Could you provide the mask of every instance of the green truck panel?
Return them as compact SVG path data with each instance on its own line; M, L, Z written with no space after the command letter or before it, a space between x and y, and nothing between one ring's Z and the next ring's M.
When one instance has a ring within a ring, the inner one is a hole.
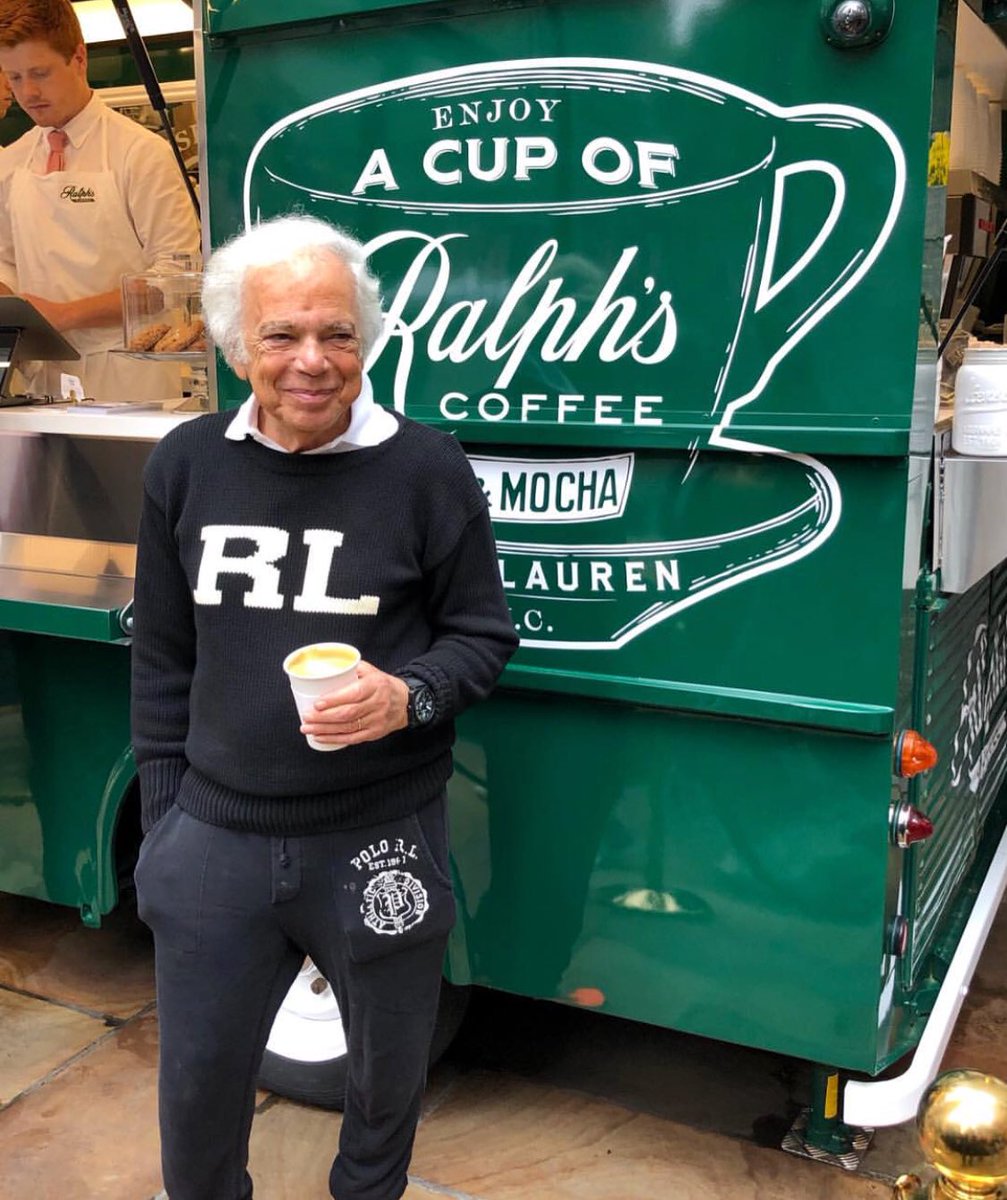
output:
M249 5L212 6L204 42L211 233L215 244L246 225L289 210L321 215L364 240L383 289L387 328L368 365L379 400L463 440L494 515L502 577L522 644L497 697L462 720L452 800L456 862L464 913L451 958L454 977L555 999L596 988L610 1012L874 1072L919 1036L889 944L905 856L891 847L892 739L913 710L919 652L914 591L920 557L923 462L909 457L913 429L930 445L944 191L927 180L932 118L946 102L952 57L938 49L937 3L895 21L885 42L848 52L827 43L816 4L799 13L785 0L674 9L640 0L626 5L417 6L376 15L327 5L324 13ZM921 954L934 935L925 894L948 901L921 867ZM244 386L220 371L220 403L239 404Z
M379 401L459 437L487 496L497 535L500 573L523 644L492 700L462 718L450 794L460 914L448 961L452 978L569 1002L589 995L604 1011L874 1074L913 1048L1004 818L1007 571L1002 566L962 597L943 597L931 569L931 462L945 191L938 150L949 120L954 4L901 6L884 41L849 51L827 41L818 4L737 0L711 4L608 3L385 5L244 2L203 4L204 187L213 246L257 220L295 210L324 216L364 240L383 291L387 327L368 364ZM127 655L110 610L96 627L73 612L25 614L0 601L7 659L2 820L21 840L0 838L0 885L102 913L115 901L112 843L132 778L126 727ZM931 776L908 783L893 776L893 739L911 723L933 740L942 758ZM936 836L906 853L892 843L892 807L909 798L931 813ZM242 402L246 388L218 363L218 403ZM66 668L103 682L96 693L55 687ZM76 707L85 704L110 715L100 737ZM60 697L74 721L38 720ZM900 958L892 931L908 919L909 946ZM91 741L84 774L75 769L79 738ZM83 797L74 818L55 822L70 797Z

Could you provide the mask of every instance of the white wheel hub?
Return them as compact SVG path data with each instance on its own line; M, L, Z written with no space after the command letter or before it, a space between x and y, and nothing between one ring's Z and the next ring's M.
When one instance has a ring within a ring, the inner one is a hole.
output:
M310 959L306 959L296 979L288 992L274 1021L267 1044L267 1050L282 1057L304 1062L325 1062L344 1056L347 1050L342 1020L332 989Z

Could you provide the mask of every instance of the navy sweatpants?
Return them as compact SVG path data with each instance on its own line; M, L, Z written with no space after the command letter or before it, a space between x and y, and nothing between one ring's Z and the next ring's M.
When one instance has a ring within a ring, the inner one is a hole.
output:
M348 1047L347 1097L338 1151L329 1176L334 1200L397 1200L405 1190L439 994L442 962L455 911L448 866L445 800L442 796L415 815L372 827L304 837L272 837L218 828L172 807L143 841L136 871L139 914L154 932L160 1045L159 1103L164 1184L170 1200L249 1200L253 1192L247 1162L257 1072L274 1016L307 953L332 985L343 1018Z

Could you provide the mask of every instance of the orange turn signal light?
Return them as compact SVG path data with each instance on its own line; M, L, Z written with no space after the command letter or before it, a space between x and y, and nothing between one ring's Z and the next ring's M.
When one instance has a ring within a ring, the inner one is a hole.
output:
M583 1007L592 1008L604 1006L607 998L600 989L592 987L579 987L569 993L568 998L574 1003Z
M906 730L899 734L896 744L896 772L903 777L911 777L931 769L938 761L938 750L919 733L913 730Z

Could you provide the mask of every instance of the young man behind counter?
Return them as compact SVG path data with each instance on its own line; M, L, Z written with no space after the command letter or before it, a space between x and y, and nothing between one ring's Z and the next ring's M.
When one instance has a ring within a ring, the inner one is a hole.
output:
M61 372L79 377L88 396L106 402L161 399L180 395L180 377L176 364L138 361L108 353L122 346L121 276L165 267L174 253L199 253L199 230L192 204L168 144L161 138L107 107L87 83L87 52L79 22L69 0L0 0L0 63L17 101L36 126L0 152L0 294L19 294L32 303L80 350L80 361L44 364L25 381L28 392L60 396Z

